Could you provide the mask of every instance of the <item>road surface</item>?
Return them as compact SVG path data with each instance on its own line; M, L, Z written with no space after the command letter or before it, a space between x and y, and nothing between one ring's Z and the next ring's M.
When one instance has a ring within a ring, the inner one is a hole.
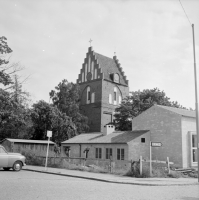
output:
M185 186L144 186L132 185L109 183L102 182L62 176L53 175L27 171L23 170L19 172L7 171L0 170L0 200L68 200L130 200L128 199L135 200L199 200L199 185Z

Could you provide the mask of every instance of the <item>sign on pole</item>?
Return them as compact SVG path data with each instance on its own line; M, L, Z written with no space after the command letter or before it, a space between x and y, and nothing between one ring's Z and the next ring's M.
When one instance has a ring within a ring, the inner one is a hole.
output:
M152 142L150 141L150 176L152 176L152 148L151 147L161 147L162 145L162 143L160 142Z
M52 131L47 131L47 135L48 139L50 137L52 137Z
M46 159L45 166L45 170L47 170L47 165L48 155L49 147L50 137L52 137L52 131L47 131L48 143L47 150Z
M151 142L151 146L154 147L161 147L162 145L162 143L160 142Z

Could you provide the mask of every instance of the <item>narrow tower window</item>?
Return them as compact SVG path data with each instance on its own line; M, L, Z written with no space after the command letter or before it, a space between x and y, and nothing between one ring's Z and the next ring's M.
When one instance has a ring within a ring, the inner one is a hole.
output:
M90 104L91 100L91 98L90 87L88 85L87 90L87 104Z
M117 89L118 88L114 87L114 105L117 105Z

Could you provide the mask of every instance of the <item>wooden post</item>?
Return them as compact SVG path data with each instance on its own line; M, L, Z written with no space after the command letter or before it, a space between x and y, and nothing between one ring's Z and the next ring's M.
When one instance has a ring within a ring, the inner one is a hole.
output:
M167 157L167 160L168 172L170 175L170 168L169 157Z
M152 152L151 149L152 151L151 146L151 140L150 142L150 177L152 177Z
M142 156L140 156L140 175L142 175Z
M132 164L133 166L132 162L133 163L131 159L131 173L132 171Z

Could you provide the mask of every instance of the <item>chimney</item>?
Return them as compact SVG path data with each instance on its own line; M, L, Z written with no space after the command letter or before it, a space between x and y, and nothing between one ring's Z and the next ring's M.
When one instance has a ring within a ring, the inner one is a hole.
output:
M107 135L113 133L115 130L115 126L111 124L108 124L104 126L104 128L103 135Z

